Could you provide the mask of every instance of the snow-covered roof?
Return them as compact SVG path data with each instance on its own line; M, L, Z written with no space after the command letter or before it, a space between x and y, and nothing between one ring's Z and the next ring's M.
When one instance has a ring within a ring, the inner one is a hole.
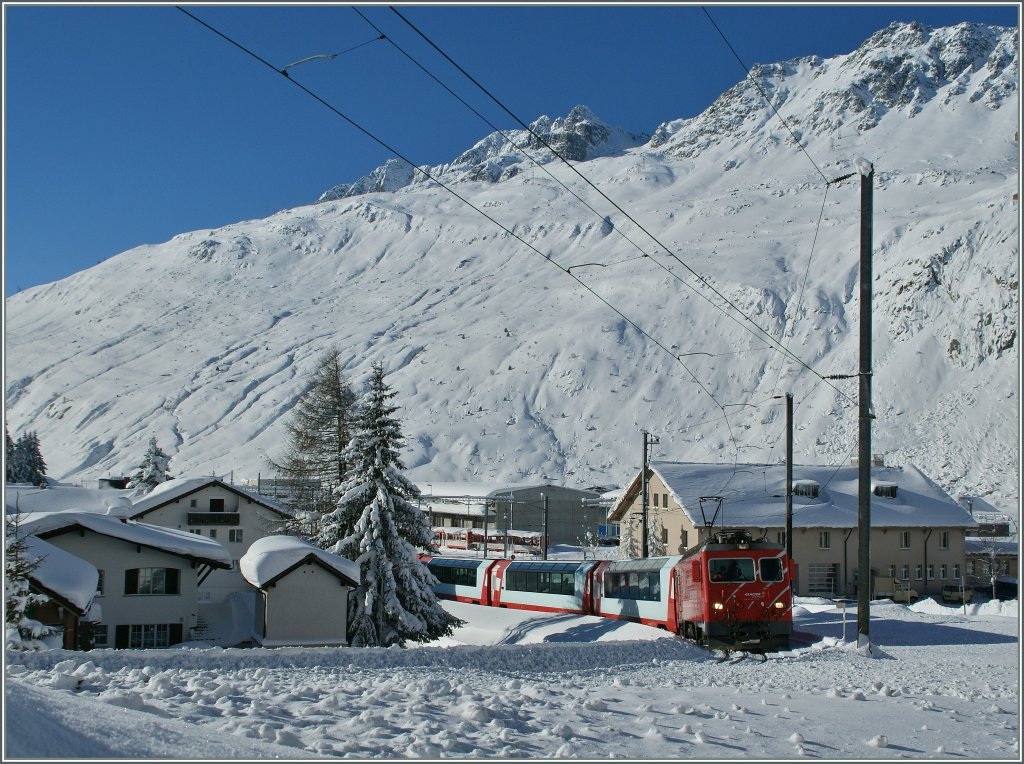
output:
M1001 556L1018 556L1018 544L1016 540L998 537L991 538L972 536L967 536L964 542L964 553L970 555L980 555L993 554Z
M759 527L785 526L786 465L708 464L659 461L651 464L651 468L662 480L691 521L701 527L705 520L701 513L700 497L723 497L716 525ZM871 526L876 527L977 527L969 513L915 467L872 467L871 471L872 485L895 484L898 488L895 498L871 497ZM853 528L858 525L859 467L852 465L839 466L793 465L793 482L813 480L821 487L817 497L793 496L793 527ZM715 504L705 501L705 511L710 522ZM615 516L623 510L620 502Z
M118 516L127 516L131 511L131 496L134 490L87 488L53 483L49 488L42 489L34 486L19 484L7 484L5 488L6 512L10 514L19 512L23 515L65 511L71 510Z
M547 486L552 484L543 482L539 483L471 483L449 482L416 483L425 501L432 496L486 498L500 498L516 491L533 489Z
M282 535L266 536L254 542L239 562L239 569L242 575L249 583L258 588L264 588L293 568L306 561L316 561L356 585L360 582L360 568L355 562L326 551L295 537Z
M212 476L193 478L175 478L159 484L151 492L133 501L131 516L136 517L210 485L217 485L238 494L281 514L290 516L292 512L288 507L271 498L221 480Z
M35 536L26 536L25 560L38 562L37 568L29 575L33 581L46 590L62 598L79 610L81 615L89 610L97 591L99 574L96 568L86 561Z
M41 514L24 518L20 524L21 531L27 535L40 535L53 533L75 527L85 528L99 534L209 563L215 567L231 568L232 558L225 548L215 541L197 534L131 521L126 521L113 517L85 512L70 511Z

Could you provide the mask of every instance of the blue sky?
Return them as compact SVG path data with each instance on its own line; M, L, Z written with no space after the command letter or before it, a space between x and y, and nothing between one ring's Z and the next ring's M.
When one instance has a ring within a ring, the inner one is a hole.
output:
M283 78L171 6L34 6L5 3L4 295L65 277L142 243L160 243L183 231L212 228L313 202L329 186L356 179L393 156ZM449 6L399 5L400 12L524 120L565 115L575 104L586 104L606 123L649 133L664 121L697 115L745 74L700 5ZM419 165L449 161L492 130L386 41L348 5L196 6L187 9L278 68L313 54L335 53L368 43L330 60L315 60L290 70L298 81ZM966 21L1018 26L1018 4L953 6L729 6L704 6L748 65L814 54L827 57L848 52L895 19L940 26ZM385 5L362 5L358 9L393 41L502 129L517 126Z

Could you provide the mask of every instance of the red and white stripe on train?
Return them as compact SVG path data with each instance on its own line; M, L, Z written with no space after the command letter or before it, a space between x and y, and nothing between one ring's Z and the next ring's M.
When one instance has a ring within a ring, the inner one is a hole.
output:
M434 588L438 597L489 606L552 612L589 614L659 627L712 647L761 651L788 648L792 625L792 570L783 546L762 539L754 539L745 531L719 531L683 555L654 558L623 560L550 561L421 556L439 582Z

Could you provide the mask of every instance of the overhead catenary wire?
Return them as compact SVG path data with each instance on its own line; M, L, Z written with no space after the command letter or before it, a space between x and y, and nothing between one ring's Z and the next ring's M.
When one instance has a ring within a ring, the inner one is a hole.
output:
M580 178L656 244L727 305L741 316L773 345L816 376L822 376L801 359L784 347L766 330L761 327L735 303L723 294L677 255L592 182L539 134L509 108L488 89L456 62L443 50L393 6L388 7L396 15L427 43L468 79L542 145L567 166ZM837 393L844 394L837 389Z
M473 204L448 185L432 175L429 171L415 164L401 152L377 136L314 92L279 69L256 53L180 6L174 6L180 11L224 40L282 76L288 81L367 137L403 161L457 199L500 228L547 262L567 275L656 346L672 357L689 375L702 391L721 408L714 396L686 365L683 361L659 340L645 330L610 302L563 266L553 260L495 218ZM736 439L730 423L725 419L731 441L736 445Z
M329 60L353 51L377 41L385 39L385 35L381 34L377 37L372 39L338 52L329 54L315 54L296 61L283 67L277 71L288 77L288 69L292 68L310 61L322 59Z

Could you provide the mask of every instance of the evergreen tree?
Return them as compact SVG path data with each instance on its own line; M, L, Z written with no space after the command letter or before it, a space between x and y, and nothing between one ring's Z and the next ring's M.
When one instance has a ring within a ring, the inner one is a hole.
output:
M127 488L144 488L146 493L150 492L158 485L172 478L168 470L169 458L158 445L155 437L151 437L141 465L127 483Z
M5 578L4 582L5 598L5 644L7 649L20 650L38 650L44 648L43 638L59 633L57 629L43 624L31 617L34 608L49 601L47 596L30 592L29 577L41 562L37 559L30 559L26 542L19 529L19 515L15 513L7 516L5 526Z
M324 516L316 541L324 548L359 563L362 582L351 599L349 613L349 639L353 646L403 646L408 641L428 641L450 634L461 622L442 609L432 589L437 580L419 559L417 548L432 549L432 534L425 515L410 499L418 497L418 488L399 471L405 469L398 456L403 439L398 421L393 416L398 409L388 402L397 394L385 383L382 363L375 364L355 422L355 434L345 455L351 466L336 509Z
M7 482L15 482L13 476L13 469L15 446L13 441L10 436L6 421L5 423L5 478Z
M33 431L25 433L14 443L11 473L11 482L28 483L44 487L46 486L45 474L46 470L46 465L41 453L39 437Z
M288 530L308 534L314 531L322 514L333 510L337 500L336 491L345 479L347 468L345 452L349 444L357 398L343 374L339 350L333 347L322 355L290 414L286 424L287 450L281 462L270 460L271 466L292 483L288 504L296 513L296 520L288 523Z

